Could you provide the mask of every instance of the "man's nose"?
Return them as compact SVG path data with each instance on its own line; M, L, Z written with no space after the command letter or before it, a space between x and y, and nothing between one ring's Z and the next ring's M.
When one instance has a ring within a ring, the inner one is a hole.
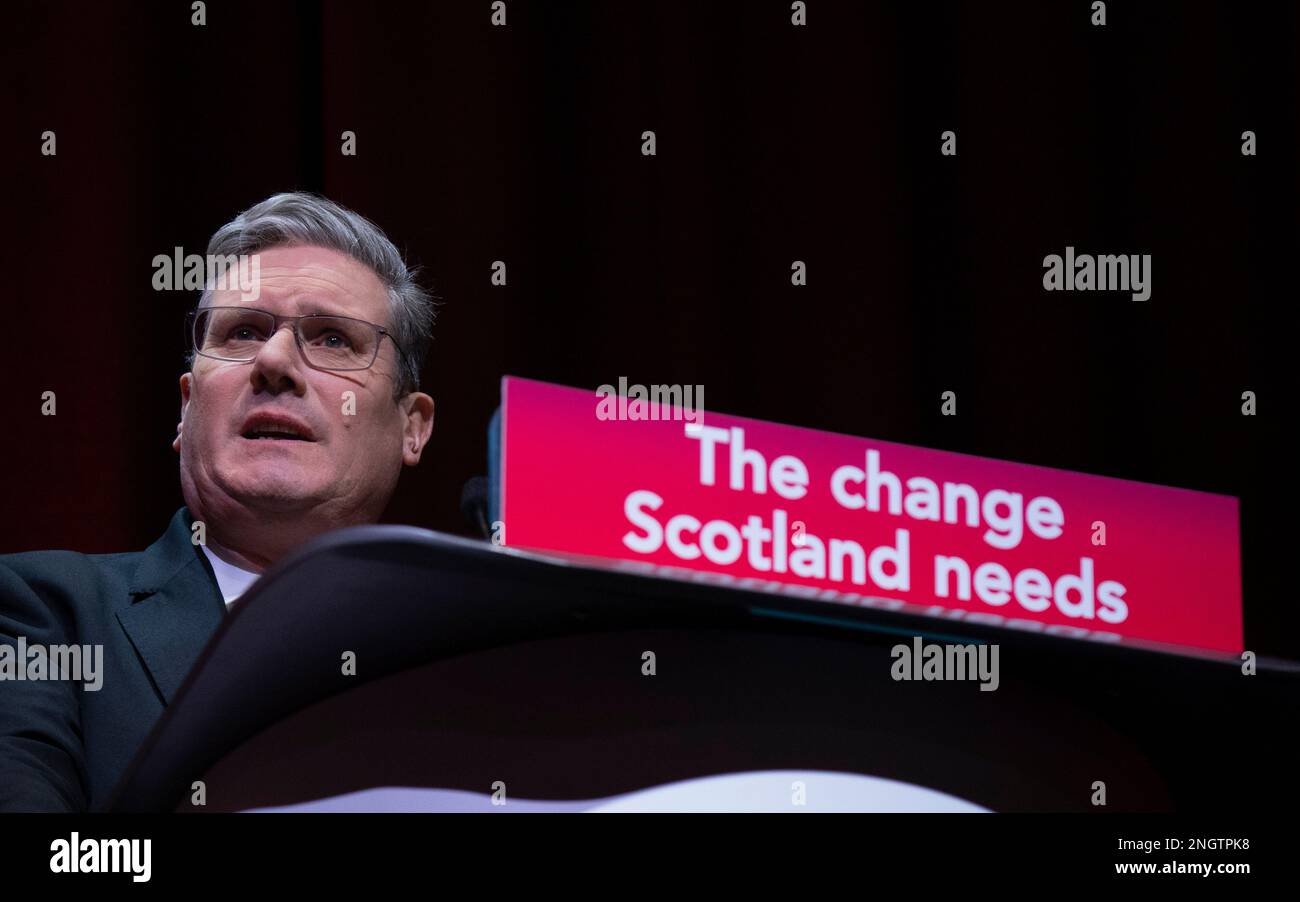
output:
M255 391L265 391L275 394L286 392L302 394L305 384L301 358L297 345L292 324L285 324L277 329L259 349L252 363L250 377Z

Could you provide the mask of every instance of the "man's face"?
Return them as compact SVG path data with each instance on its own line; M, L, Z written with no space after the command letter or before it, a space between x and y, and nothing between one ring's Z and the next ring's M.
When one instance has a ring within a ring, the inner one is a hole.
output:
M315 520L334 520L341 524L377 520L395 487L402 464L417 464L432 425L432 399L416 392L394 401L395 384L400 378L399 357L390 336L380 340L378 357L368 370L328 371L311 368L296 343L291 323L282 322L248 364L195 356L192 371L181 378L182 420L173 446L180 452L182 485L187 503L211 517L255 513L280 516L310 510ZM256 300L243 300L238 290L213 292L211 306L253 306L281 316L320 313L354 317L391 330L390 307L381 281L371 270L341 253L317 246L271 248L260 252L260 293ZM306 435L302 440L264 437L286 428Z

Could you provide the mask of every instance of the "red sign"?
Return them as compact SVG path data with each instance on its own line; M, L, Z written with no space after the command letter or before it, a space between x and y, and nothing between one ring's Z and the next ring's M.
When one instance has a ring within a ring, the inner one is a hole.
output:
M503 379L502 542L513 546L627 560L682 572L709 570L745 585L797 584L811 597L1104 641L1133 639L1235 653L1243 646L1237 498L933 450L717 414L699 409L702 393L679 387L604 387L597 393L509 377Z

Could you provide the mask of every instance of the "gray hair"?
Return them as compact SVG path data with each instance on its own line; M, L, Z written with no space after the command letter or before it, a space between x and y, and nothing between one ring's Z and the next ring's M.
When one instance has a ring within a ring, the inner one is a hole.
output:
M388 296L392 322L391 331L400 352L401 370L395 389L395 398L419 389L419 375L426 359L435 315L436 299L416 283L417 269L408 268L395 246L377 226L362 216L322 196L304 192L276 193L242 212L215 232L207 247L208 259L249 254L275 247L311 245L339 251L371 269L383 284ZM211 303L211 285L200 296L199 308Z

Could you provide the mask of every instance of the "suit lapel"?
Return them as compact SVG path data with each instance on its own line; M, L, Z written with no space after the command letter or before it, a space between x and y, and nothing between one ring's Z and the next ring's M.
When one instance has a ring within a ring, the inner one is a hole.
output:
M144 552L129 585L133 600L131 605L118 611L118 620L130 639L165 704L169 704L200 653L219 625L226 612L215 578L201 552L191 541L191 518L186 508L181 508L173 518L165 534Z

